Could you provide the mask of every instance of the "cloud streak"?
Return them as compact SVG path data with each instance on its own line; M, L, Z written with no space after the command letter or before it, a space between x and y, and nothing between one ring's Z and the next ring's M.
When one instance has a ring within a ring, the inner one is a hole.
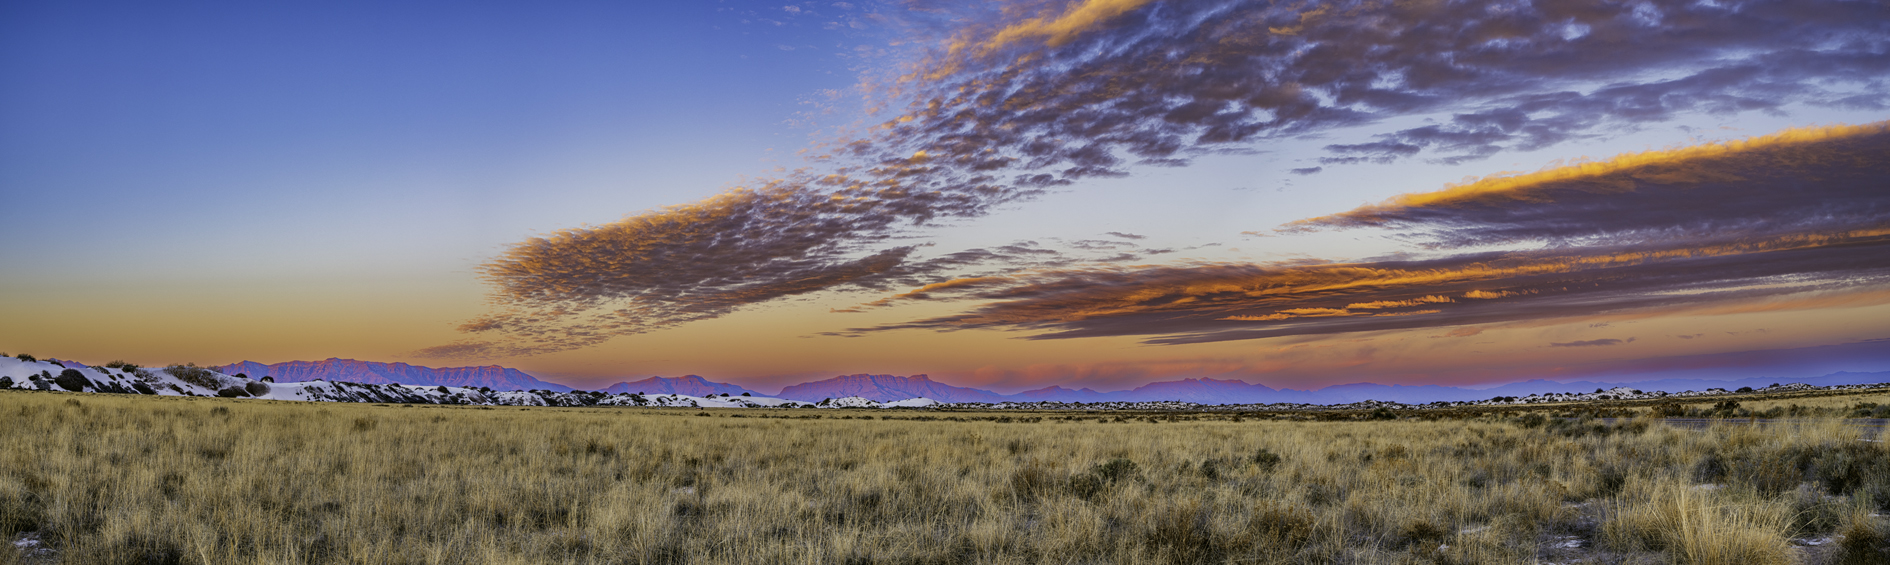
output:
M1890 192L1884 191L1885 171L1890 169L1890 121L1875 124L1794 129L1748 139L1632 154L1529 174L1491 177L1433 192L1402 195L1376 205L1288 224L1282 232L1340 228L1379 228L1423 230L1433 246L1452 247L1522 243L1557 245L1688 241L1696 243L1814 233L1833 233L1882 228L1890 214Z
M1030 331L1029 339L1143 335L1148 343L1173 344L1569 318L1607 313L1789 309L1890 301L1882 286L1890 279L1890 194L1880 189L1890 182L1890 133L1883 124L1791 131L1746 141L1635 155L1396 198L1388 203L1292 224L1289 230L1323 227L1437 228L1446 247L1522 241L1545 243L1537 249L1473 252L1410 260L1296 265L1210 264L1131 269L1092 269L1049 271L1013 277L1006 286L974 288L961 297L986 302L961 314L851 330L845 336L907 328L934 330L998 329ZM1445 336L1476 335L1461 328Z
M910 30L940 29L937 49L884 91L904 109L865 136L835 144L804 171L751 184L693 204L634 214L614 223L564 230L518 242L478 269L493 289L491 312L461 326L471 339L418 352L430 357L501 357L561 351L725 314L759 303L817 292L909 287L974 275L1051 266L1026 254L973 250L930 256L909 237L1091 178L1124 176L1135 166L1181 166L1197 155L1251 149L1255 144L1410 116L1450 114L1448 122L1382 133L1376 142L1333 145L1324 167L1424 156L1454 162L1517 149L1534 149L1690 112L1777 111L1793 103L1879 107L1887 102L1880 80L1890 69L1890 25L1876 3L1829 0L1616 3L1603 1L1414 3L1362 1L1311 4L1213 1L1081 0L912 9Z

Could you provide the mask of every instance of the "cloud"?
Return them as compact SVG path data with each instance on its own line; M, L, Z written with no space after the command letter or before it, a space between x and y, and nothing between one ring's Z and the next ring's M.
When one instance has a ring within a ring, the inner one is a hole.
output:
M1446 338L1469 337L1479 335L1484 331L1480 328L1470 327L1465 327L1461 328L1456 328L1442 335L1437 335L1429 336L1432 338Z
M1778 241L1708 249L1629 249L1625 248L1477 253L1427 260L1278 267L1249 264L1220 264L1132 269L1084 269L1019 277L1010 285L973 294L987 303L960 314L850 330L839 335L906 329L936 330L1001 329L1032 331L1029 340L1108 336L1148 336L1147 343L1172 344L1594 316L1598 314L1742 304L1747 308L1769 299L1797 296L1849 296L1881 287L1890 277L1890 232L1886 232L1836 240ZM1502 297L1381 310L1352 310L1351 304L1414 301L1430 296L1462 296L1473 291ZM1860 300L1885 300L1880 293Z
M1449 114L1447 122L1381 133L1376 141L1334 144L1326 166L1431 155L1446 161L1530 149L1670 118L1682 112L1781 112L1791 104L1878 108L1887 102L1878 82L1890 69L1889 24L1876 3L1838 0L1619 3L1611 1L1414 3L1380 0L1306 4L1193 0L1025 0L994 4L909 3L903 28L935 48L900 80L878 86L894 117L858 137L815 148L810 169L752 183L693 204L635 214L609 224L561 231L516 243L479 269L493 289L493 311L462 326L476 338L420 352L429 355L524 355L591 346L609 339L726 314L765 301L811 293L917 286L996 268L1015 253L952 253L930 257L913 236L1092 178L1125 176L1134 162L1177 167L1200 155L1247 152L1257 143L1314 135L1343 127L1376 127L1395 118Z
M1550 347L1583 347L1606 346L1618 345L1626 343L1632 339L1626 341L1619 339L1605 338L1601 339L1567 342L1551 343Z
M1495 178L1438 192L1403 196L1387 203L1293 225L1411 228L1443 225L1441 238L1454 244L1547 240L1541 247L1354 263L1250 264L1234 263L1050 270L1014 276L1006 284L969 295L987 302L960 314L838 332L841 336L899 329L1002 329L1031 331L1030 340L1103 336L1145 336L1148 343L1172 344L1612 315L1617 319L1684 310L1704 314L1829 307L1890 301L1882 286L1890 280L1890 194L1881 189L1890 179L1890 135L1881 126L1826 128L1579 164L1529 175Z
M1282 232L1367 227L1422 230L1436 247L1456 247L1524 243L1564 245L1689 241L1703 242L1878 229L1890 222L1890 191L1883 190L1886 170L1890 170L1890 121L1864 125L1805 128L1739 140L1632 154L1520 175L1495 176L1433 192L1402 195L1376 205L1288 224Z
M1862 106L1881 104L1886 95L1874 86L1890 68L1889 27L1874 4L1856 1L1711 3L1665 2L1630 4L1603 1L1466 3L1330 2L1312 9L1301 3L1198 1L1163 2L1091 0L1082 2L1016 2L999 9L941 15L963 23L942 52L907 75L906 92L914 93L913 111L888 125L890 140L951 155L982 156L994 152L1026 168L1058 172L1066 179L1120 171L1124 157L1175 159L1225 146L1346 126L1371 125L1398 116L1448 114L1447 122L1383 133L1379 141L1332 145L1327 164L1389 161L1433 151L1454 163L1510 150L1535 150L1571 139L1633 128L1686 113L1780 112L1789 103Z

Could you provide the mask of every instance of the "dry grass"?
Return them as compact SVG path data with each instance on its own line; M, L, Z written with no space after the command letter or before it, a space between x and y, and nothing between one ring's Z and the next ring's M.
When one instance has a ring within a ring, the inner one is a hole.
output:
M1775 409L1789 409L1794 406L1804 409L1819 410L1848 411L1861 404L1878 405L1890 405L1890 393L1877 391L1866 394L1815 396L1774 400L1770 399L1742 402L1744 406L1754 412L1762 412Z
M690 411L382 406L0 392L0 534L36 531L69 563L1523 563L1556 554L1555 539L1586 540L1585 552L1684 563L1789 563L1788 537L1853 532L1842 559L1864 559L1883 545L1881 507L1890 499L1890 453L1843 425L1682 430L1636 421L1609 426L1554 420L1524 427L1517 418L1459 421L1307 422L1149 419L1117 423L1114 414L954 415L873 411Z

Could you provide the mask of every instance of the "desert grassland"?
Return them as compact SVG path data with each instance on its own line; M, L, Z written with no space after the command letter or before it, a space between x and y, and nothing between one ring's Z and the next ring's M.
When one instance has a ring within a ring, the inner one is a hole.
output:
M1837 420L1801 426L1724 426L1696 432L1637 421L1614 424L1509 417L1435 421L1288 422L1195 415L1116 422L1115 415L781 410L679 410L422 407L41 393L0 393L0 533L30 532L58 551L49 559L72 563L1529 563L1540 559L1664 563L1883 562L1885 523L1872 515L1890 501L1890 452ZM1822 554L1793 550L1787 539L1835 535L1843 538ZM0 562L32 561L4 547Z
M1815 396L1774 399L1765 398L1749 401L1741 400L1742 405L1755 412L1759 412L1776 408L1788 408L1796 406L1806 409L1825 410L1833 411L1851 409L1861 405L1874 405L1881 406L1890 405L1890 392L1872 391L1863 394Z

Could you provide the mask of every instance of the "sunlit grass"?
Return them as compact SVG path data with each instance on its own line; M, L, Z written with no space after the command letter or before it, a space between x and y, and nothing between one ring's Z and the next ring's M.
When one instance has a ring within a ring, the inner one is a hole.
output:
M1890 453L1843 424L1682 430L1636 420L1607 425L1552 420L1525 427L1514 417L1448 421L1291 422L1198 415L1116 422L1116 414L949 414L889 411L550 409L383 406L42 393L2 393L0 402L0 531L35 532L67 563L1522 563L1560 552L1553 544L1578 539L1582 551L1686 563L1785 563L1793 553L1786 539L1883 530L1880 509L1890 501ZM1864 556L1879 547L1867 543L1842 555Z

